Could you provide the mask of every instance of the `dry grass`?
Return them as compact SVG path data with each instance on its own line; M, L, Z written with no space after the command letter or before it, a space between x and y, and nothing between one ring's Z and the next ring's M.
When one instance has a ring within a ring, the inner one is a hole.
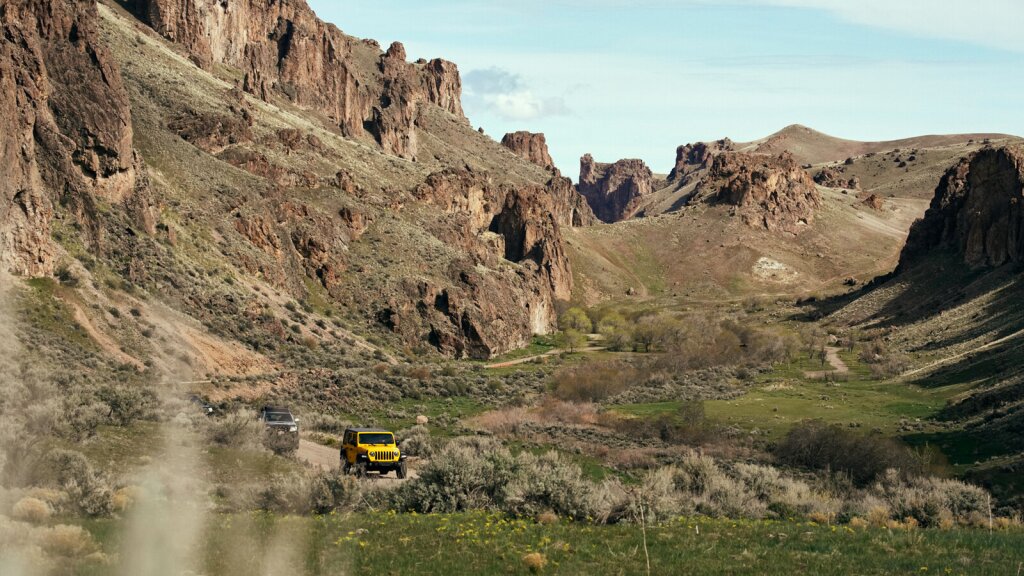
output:
M96 551L97 545L91 534L80 526L60 524L46 530L41 534L40 541L41 547L50 554L71 558L79 558L92 553Z
M521 558L523 563L531 573L539 573L547 566L547 560L545 556L538 552L533 552L525 555Z

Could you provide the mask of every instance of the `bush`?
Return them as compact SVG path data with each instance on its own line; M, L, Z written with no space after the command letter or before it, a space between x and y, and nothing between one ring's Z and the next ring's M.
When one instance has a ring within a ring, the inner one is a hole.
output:
M926 527L939 526L945 523L977 524L987 518L989 512L990 496L983 489L955 480L923 477L904 482L896 471L890 469L874 487L873 493L886 503L892 517L899 521L911 517L919 524Z
M94 471L87 458L82 453L66 450L55 450L49 454L46 468L53 476L51 480L68 494L69 500L77 509L77 511L89 516L108 516L113 510L113 493L105 479Z
M553 453L537 456L526 452L515 457L505 448L493 440L461 439L453 441L422 469L418 478L404 484L390 495L390 505L396 509L421 513L446 513L477 509L497 509L519 516L535 517L542 512L549 511L561 517L584 519L592 514L592 485L583 479L580 468Z
M555 397L563 400L579 402L597 402L623 392L638 379L637 371L629 365L617 362L602 362L600 363L591 363L583 367L574 367L562 369L554 375L552 385L552 392Z
M239 410L218 418L206 418L204 433L207 439L214 444L237 448L248 448L255 447L261 444L265 426L258 419L254 412L247 410Z
M18 501L14 506L12 510L12 517L18 520L34 523L41 523L47 521L51 516L53 511L48 503L37 498L29 497L25 497Z
M830 425L817 420L800 423L793 427L774 452L786 464L821 470L828 470L845 474L856 484L862 486L867 485L889 469L895 469L914 474L921 472L920 461L913 452L895 440L878 435L862 436L836 425Z
M80 526L61 524L48 529L41 534L41 545L43 549L54 555L72 558L81 557L95 550L97 546L91 534Z
M435 447L430 435L430 431L426 426L416 425L409 429L398 433L399 441L399 445L402 453L411 456L426 458L432 457L435 451Z

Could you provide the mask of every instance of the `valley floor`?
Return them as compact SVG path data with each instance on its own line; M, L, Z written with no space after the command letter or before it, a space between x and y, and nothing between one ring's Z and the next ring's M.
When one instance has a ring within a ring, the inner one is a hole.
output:
M207 524L204 550L189 569L211 575L282 573L301 574L594 574L883 574L1018 574L1024 565L1024 533L1019 528L1007 530L978 528L952 530L834 526L802 521L737 521L687 517L646 529L646 559L644 530L638 525L589 526L561 521L545 524L480 512L449 515L374 514L284 517L267 514L214 516ZM81 574L117 573L118 549L123 543L119 525L113 521L98 521L89 526L113 564L83 568Z

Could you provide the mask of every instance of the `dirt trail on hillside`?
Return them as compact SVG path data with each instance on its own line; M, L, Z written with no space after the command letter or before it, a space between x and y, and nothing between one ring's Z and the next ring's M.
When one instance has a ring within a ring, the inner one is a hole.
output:
M946 357L919 368L911 370L900 375L899 379L904 379L917 374L922 373L960 359L1004 343L1022 336L1024 336L1024 330L1020 330L1016 332L983 345L973 349Z
M814 379L819 378L823 378L829 374L847 374L851 371L839 355L840 348L836 347L826 347L826 361L832 366L833 370L810 371L805 372L805 377Z
M133 365L140 372L146 369L143 362L123 351L119 345L112 339L96 327L82 308L76 303L68 299L61 299L72 308L74 321L79 324L96 344L108 354L120 363Z

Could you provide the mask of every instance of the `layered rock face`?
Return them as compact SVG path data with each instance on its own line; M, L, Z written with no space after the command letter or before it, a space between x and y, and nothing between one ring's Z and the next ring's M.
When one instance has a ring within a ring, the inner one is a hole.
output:
M523 131L504 134L501 144L518 156L547 170L554 170L555 166L549 152L544 134Z
M695 190L694 199L711 203L723 203L737 207L737 212L748 225L764 228L771 231L779 230L794 233L800 232L801 227L812 221L815 209L820 205L820 199L814 182L789 153L773 156L732 152L724 152L714 156L711 166Z
M684 185L691 181L691 175L709 168L714 156L722 152L734 150L734 144L728 137L711 143L700 142L679 146L676 151L676 158L674 167L669 176L669 180Z
M1020 147L1004 147L996 149L983 149L961 160L944 174L936 190L931 204L924 217L913 225L901 256L900 269L911 265L936 250L947 250L959 255L968 266L979 268L994 268L1010 263L1024 263L1024 150Z
M125 207L142 227L152 234L155 226L144 169L132 146L132 130L128 98L118 69L98 38L96 3L85 0L8 0L0 5L3 41L0 45L0 99L0 159L5 171L0 187L0 265L17 274L35 276L52 274L57 251L50 237L50 224L56 202L66 206L82 225L86 241L99 248L103 237L96 218L98 201Z
M633 215L639 206L642 199L653 191L653 174L642 160L634 159L624 159L611 164L596 163L590 154L586 154L581 160L578 190L587 201L594 213L601 221L609 223L621 221Z
M439 59L411 64L407 62L404 47L396 42L383 55L378 52L376 70L361 64L364 55L377 48L345 35L335 27L320 20L303 0L231 0L127 0L126 4L137 16L167 38L182 45L197 65L207 68L219 63L237 67L245 73L244 89L264 100L279 97L324 114L350 138L372 134L386 153L413 160L417 154L415 121L420 103L431 103L462 119L461 82L456 64Z

